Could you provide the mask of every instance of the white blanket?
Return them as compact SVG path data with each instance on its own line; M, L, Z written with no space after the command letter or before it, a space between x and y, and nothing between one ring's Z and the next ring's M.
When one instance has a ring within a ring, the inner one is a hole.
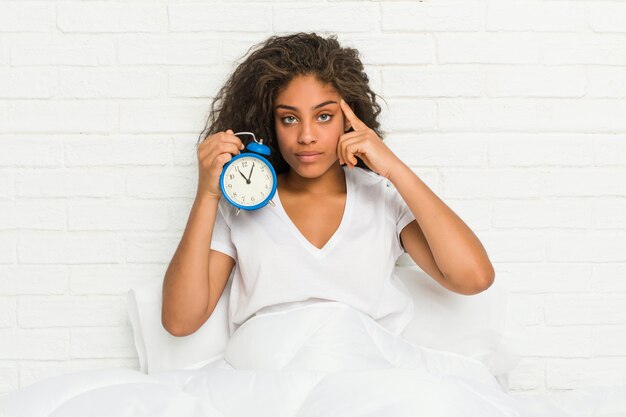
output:
M505 417L535 417L539 414L502 390L496 379L481 362L459 354L416 346L393 334L363 313L340 303L325 302L288 311L268 313L251 318L233 334L222 357L198 369L169 371L146 375L130 369L109 369L77 372L46 379L0 398L0 409L6 417L133 416L222 417L279 416L312 417L352 416ZM570 416L552 412L551 417Z

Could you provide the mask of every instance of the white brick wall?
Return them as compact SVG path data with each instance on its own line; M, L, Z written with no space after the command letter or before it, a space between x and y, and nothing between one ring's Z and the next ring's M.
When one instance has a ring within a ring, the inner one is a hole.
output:
M529 329L525 356L510 378L511 389L534 391L569 389L592 384L626 384L626 83L626 1L561 0L359 1L296 2L287 0L213 1L25 1L0 1L0 394L54 375L73 371L119 366L139 369L123 295L133 285L161 279L185 226L198 181L194 143L203 125L210 101L238 58L252 45L275 33L302 31L336 32L344 43L360 49L374 88L384 98L382 120L389 146L473 229L485 246L496 269L498 282L512 291L508 315Z

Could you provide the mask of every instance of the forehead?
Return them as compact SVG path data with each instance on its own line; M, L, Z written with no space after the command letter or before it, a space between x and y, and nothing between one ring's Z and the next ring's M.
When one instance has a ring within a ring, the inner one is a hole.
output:
M290 80L285 87L280 90L276 97L276 104L290 104L285 101L306 103L313 102L317 103L321 97L338 97L338 93L331 84L324 84L318 80L315 76L309 75L305 76L299 75Z

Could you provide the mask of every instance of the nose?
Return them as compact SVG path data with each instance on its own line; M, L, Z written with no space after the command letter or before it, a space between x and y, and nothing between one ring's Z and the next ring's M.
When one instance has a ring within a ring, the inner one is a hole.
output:
M313 123L307 121L303 121L300 126L301 126L298 137L298 143L305 145L310 143L317 142L316 135L314 129Z

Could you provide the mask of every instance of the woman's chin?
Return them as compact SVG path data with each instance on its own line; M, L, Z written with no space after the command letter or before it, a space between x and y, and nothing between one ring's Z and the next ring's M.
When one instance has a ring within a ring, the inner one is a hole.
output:
M291 166L291 170L295 173L301 177L306 178L316 178L321 176L330 171L337 169L342 169L342 168L338 161L338 160L330 165L326 164L296 164Z

